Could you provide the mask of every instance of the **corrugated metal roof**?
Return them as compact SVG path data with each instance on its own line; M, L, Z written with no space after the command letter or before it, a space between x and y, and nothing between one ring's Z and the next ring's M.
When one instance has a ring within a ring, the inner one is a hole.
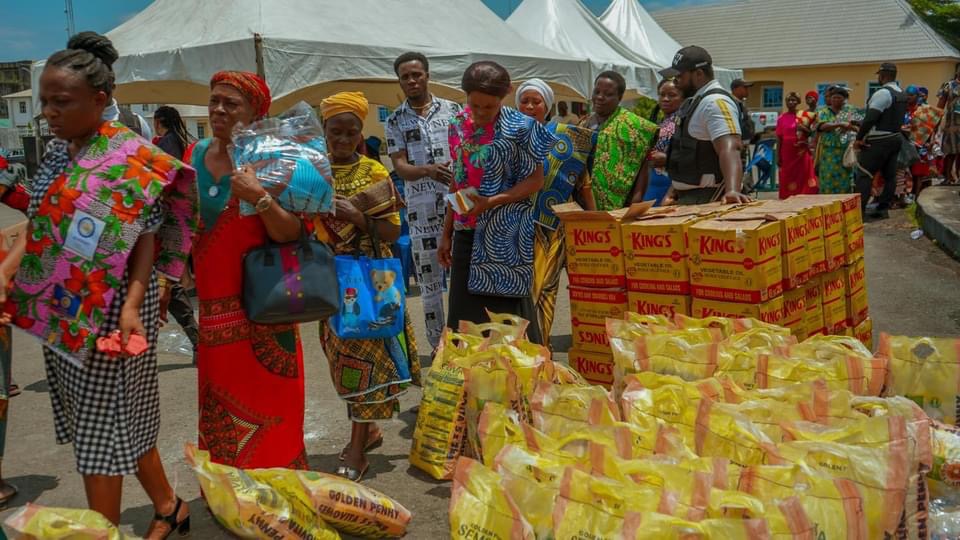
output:
M911 9L905 0L745 0L708 6L663 10L652 13L657 22L683 45L698 45L708 49L716 64L740 68L754 68L863 63L931 58L960 58L960 52L922 21Z

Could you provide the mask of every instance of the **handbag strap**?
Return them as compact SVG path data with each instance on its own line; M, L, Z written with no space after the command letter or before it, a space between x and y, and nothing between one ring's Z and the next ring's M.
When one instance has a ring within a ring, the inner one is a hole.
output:
M365 215L365 220L367 232L371 239L374 258L379 259L383 258L382 256L380 244L379 234L376 227L376 220L369 216ZM361 248L362 234L359 233L354 235L352 242L354 250L354 256L358 258L364 255Z

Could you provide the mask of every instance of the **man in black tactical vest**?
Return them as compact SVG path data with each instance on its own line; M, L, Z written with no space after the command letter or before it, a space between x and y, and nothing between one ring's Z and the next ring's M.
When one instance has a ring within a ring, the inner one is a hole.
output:
M884 219L888 217L888 210L895 194L898 155L904 139L901 130L907 106L907 97L896 81L897 75L897 65L890 63L883 63L877 73L879 82L882 86L870 98L864 120L858 132L854 146L860 151L855 178L856 188L861 197L861 208L867 218ZM873 179L877 172L882 173L884 184L883 190L877 201L877 209L870 214L866 214L866 206L870 198Z
M743 168L740 156L742 127L739 107L734 97L715 80L711 57L707 51L698 46L687 46L677 53L670 67L659 72L664 78L676 78L676 86L687 99L679 113L680 118L668 152L667 167L677 202L682 205L700 204L716 200L732 203L749 202L749 198L741 192Z

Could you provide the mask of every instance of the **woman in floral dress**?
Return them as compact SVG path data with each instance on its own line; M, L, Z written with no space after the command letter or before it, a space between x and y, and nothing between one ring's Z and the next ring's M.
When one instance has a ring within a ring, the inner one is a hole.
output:
M843 156L858 127L855 118L856 110L846 103L850 93L842 87L832 87L827 94L828 105L817 110L817 127L819 135L817 150L817 173L819 180L819 193L824 194L842 194L851 193L853 189L853 169L843 167Z

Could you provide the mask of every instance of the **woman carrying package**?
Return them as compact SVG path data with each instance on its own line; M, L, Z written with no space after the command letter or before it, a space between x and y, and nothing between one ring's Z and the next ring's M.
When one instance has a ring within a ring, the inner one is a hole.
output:
M358 250L368 257L375 257L374 236L379 243L380 256L390 257L390 244L400 236L399 203L388 172L382 164L356 152L362 137L362 129L369 105L363 93L343 92L323 100L320 108L335 184L335 218L319 218L316 223L318 240L333 244L338 255L354 254ZM419 384L419 364L412 325L408 314L404 311L404 330L397 337L385 339L340 339L328 320L320 322L320 339L329 364L331 377L338 394L347 404L347 414L352 424L351 439L339 456L345 464L337 469L337 474L353 481L361 480L369 465L365 452L382 444L383 436L374 422L391 419L399 410L399 397L412 383ZM375 219L357 208L348 198L364 191L368 193L381 182L391 189L376 191L384 195L370 207L390 210L377 212Z
M120 518L123 476L135 474L154 504L155 515L146 537L162 539L174 531L189 531L189 508L173 493L156 446L160 423L160 410L156 355L161 283L179 279L185 266L195 222L194 171L147 142L121 124L100 119L110 101L115 83L112 65L119 55L107 38L88 31L71 38L66 49L50 56L41 75L39 93L43 113L54 136L34 182L28 214L29 229L0 266L0 291L5 291L8 280L16 274L2 317L41 340L58 443L72 443L90 508L116 524Z
M197 351L200 449L210 450L212 461L241 468L285 467L305 470L307 461L303 437L304 405L304 377L300 336L296 324L262 325L250 321L242 308L243 260L248 251L270 242L285 243L300 239L302 220L279 206L261 185L251 168L236 169L228 148L235 124L248 124L267 115L271 99L266 82L251 72L223 71L212 76L208 109L213 138L199 141L190 156L198 172L201 228L193 254L196 289L199 302L199 345ZM243 216L238 209L241 200L255 206L256 215Z
M453 175L451 190L458 204L447 214L438 254L442 265L452 269L447 326L456 330L461 320L483 323L488 321L486 311L519 315L530 321L528 336L532 342L542 343L531 298L533 275L534 214L531 196L544 186L544 160L557 141L556 136L532 118L501 104L511 88L510 75L501 65L489 61L480 61L468 67L462 78L462 88L467 95L467 107L452 120L449 128Z
M591 130L553 121L547 123L546 118L553 106L554 93L547 83L539 79L531 79L520 85L516 93L516 101L521 112L533 118L557 137L558 141L548 155L544 163L544 187L534 196L534 218L535 224L533 284L532 299L537 311L537 323L544 340L548 341L552 326L561 273L565 265L565 245L562 225L552 209L554 205L568 202L574 199L580 200L586 210L596 210L587 165L596 142L596 133Z

